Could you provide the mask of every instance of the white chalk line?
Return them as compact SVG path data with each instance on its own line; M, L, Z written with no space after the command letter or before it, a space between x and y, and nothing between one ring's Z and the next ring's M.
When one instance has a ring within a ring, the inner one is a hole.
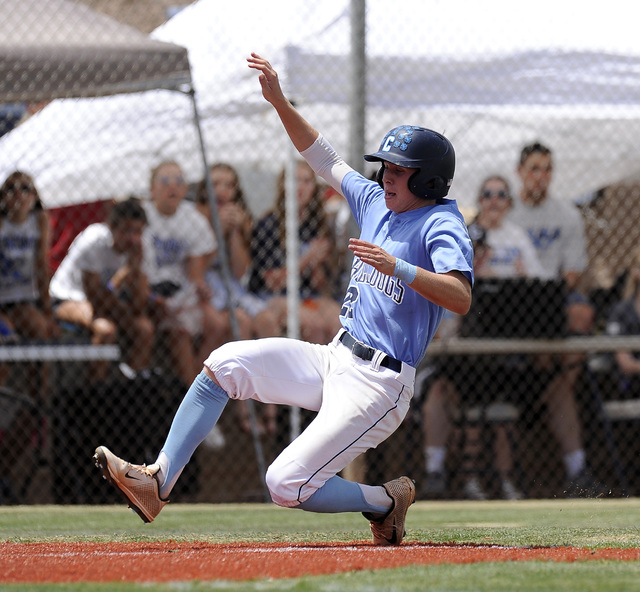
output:
M494 545L459 545L453 546L445 545L441 546L435 545L431 546L406 544L401 546L345 546L329 547L307 546L262 547L224 548L211 547L206 550L222 554L243 554L247 553L262 554L290 554L298 552L331 553L342 552L367 553L392 553L400 551L427 550L437 550L452 551L464 549L477 550L496 549L500 550L517 549L517 547ZM96 556L105 557L124 557L147 556L170 553L178 553L182 556L200 553L201 550L176 548L163 550L102 551L71 551L59 553L51 552L33 554L29 553L19 554L31 557L40 557L44 558L55 557L59 558Z

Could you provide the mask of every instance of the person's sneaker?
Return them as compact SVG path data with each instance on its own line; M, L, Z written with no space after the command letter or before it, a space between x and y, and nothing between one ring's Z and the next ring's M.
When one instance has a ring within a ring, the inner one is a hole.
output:
M116 457L106 446L99 446L95 451L94 457L95 465L101 470L103 477L117 489L126 500L130 508L134 510L146 524L152 522L169 500L162 500L159 495L159 483L156 475L159 469L158 465L152 465L148 467L144 465L135 465Z
M598 481L594 476L589 469L585 468L573 478L567 480L565 491L565 496L569 498L580 498L578 497L592 498L605 497L611 494L609 488Z
M524 499L524 495L516 486L511 479L507 478L503 478L501 481L501 487L502 495L503 499L508 500L519 500Z
M476 477L471 477L464 483L463 488L463 492L465 499L479 501L486 500L487 496L482 487L479 481Z
M443 472L439 471L435 472L427 472L418 496L420 500L440 499L444 498L446 493L447 487L446 480Z
M387 514L380 518L376 519L369 513L362 513L369 521L374 545L387 546L396 546L401 544L405 534L405 519L409 507L415 500L415 483L408 477L404 476L383 484L383 486L393 501L393 505Z

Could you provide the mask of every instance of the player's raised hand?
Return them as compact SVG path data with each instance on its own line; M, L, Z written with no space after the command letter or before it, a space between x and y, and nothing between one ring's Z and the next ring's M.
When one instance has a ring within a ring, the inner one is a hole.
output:
M277 73L268 61L254 52L253 51L247 61L250 68L260 71L259 79L262 89L263 97L270 103L275 106L280 102L284 101L285 99L282 89L281 89Z
M371 265L377 270L386 275L393 275L395 267L396 258L388 253L378 245L356 238L350 238L348 247L353 253L357 257L365 263Z
M249 67L260 72L259 79L262 89L263 96L274 108L278 114L285 129L296 149L302 152L311 146L318 136L318 131L303 118L285 96L281 88L277 74L269 62L254 52L247 59Z

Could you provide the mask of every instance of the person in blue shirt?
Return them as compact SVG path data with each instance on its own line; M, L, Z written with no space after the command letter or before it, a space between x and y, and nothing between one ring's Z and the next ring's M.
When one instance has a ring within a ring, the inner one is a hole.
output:
M306 121L282 93L277 74L268 61L254 53L248 58L248 66L258 71L264 98L273 106L293 144L318 175L344 195L361 230L360 238L351 238L349 246L354 255L351 277L340 313L342 327L331 342L325 345L278 337L228 343L212 352L179 408L157 461L148 467L132 464L117 457L106 446L97 447L94 459L106 479L126 496L131 507L146 521L152 521L167 502L167 497L193 452L219 418L229 398L297 406L317 412L315 419L271 464L264 479L275 504L315 512L362 512L369 521L375 545L400 545L404 537L406 512L415 499L415 484L405 475L377 487L345 480L337 474L366 450L376 447L399 427L409 408L414 389L415 370L438 327L445 309L464 315L470 307L473 280L472 247L464 221L454 201L446 199L456 166L453 147L445 137L426 128L405 125L392 129L383 139L379 150L364 159L381 164L376 180L368 179L349 167L317 130Z

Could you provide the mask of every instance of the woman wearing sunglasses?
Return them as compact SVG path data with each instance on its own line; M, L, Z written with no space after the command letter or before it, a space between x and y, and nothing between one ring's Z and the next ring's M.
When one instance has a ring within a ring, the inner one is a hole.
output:
M50 276L48 262L49 233L48 219L31 176L21 171L13 171L0 186L0 344L22 339L45 339L59 336L60 330L53 318L49 288ZM8 481L9 473L28 445L30 437L36 425L36 418L33 412L23 405L14 412L2 413L4 434L0 441L0 480L6 497L15 502L19 501L13 494ZM10 365L0 365L0 385L4 385L10 378L17 381L18 388L24 388L35 404L39 404L39 396L47 391L47 365L40 363L31 363L26 367L17 367L23 375L12 374Z
M545 275L536 253L533 243L523 228L505 218L513 205L509 184L504 178L498 175L492 175L484 180L479 191L478 200L479 212L473 223L486 231L486 241L490 250L489 255L485 258L481 269L476 271L477 277L537 277Z
M48 220L31 176L16 170L5 181L0 188L0 312L5 314L18 333L24 337L40 339L52 336L57 330L57 326L53 319L49 289L49 268L47 263L49 234Z

